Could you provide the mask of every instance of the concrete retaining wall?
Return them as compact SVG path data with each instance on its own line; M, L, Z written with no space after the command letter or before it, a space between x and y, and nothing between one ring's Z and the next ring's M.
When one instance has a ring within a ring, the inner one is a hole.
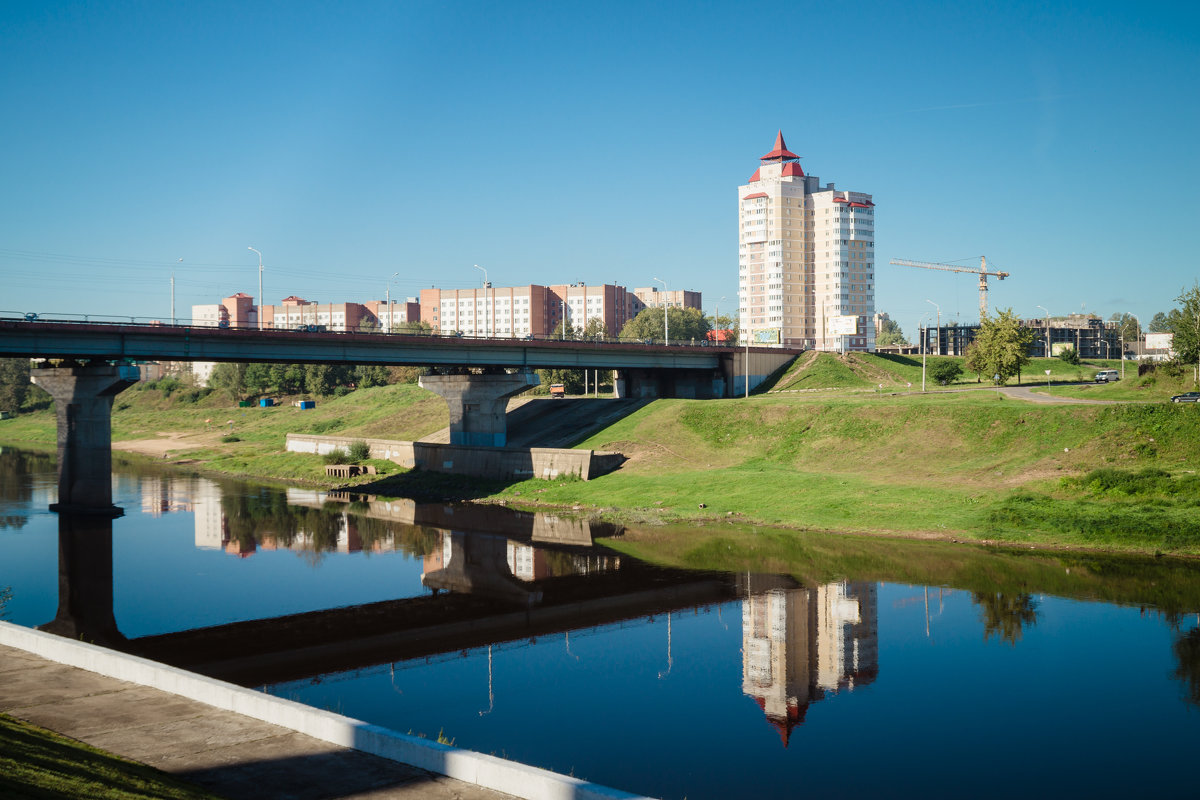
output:
M419 468L429 471L488 478L525 480L530 478L555 479L564 476L576 476L584 480L611 472L625 460L622 454L573 449L547 448L496 448L459 445L293 434L288 434L286 449L290 452L325 454L339 448L346 448L354 441L364 441L371 447L370 457L391 460L407 468Z
M318 739L399 762L530 800L604 800L633 799L639 796L515 762L444 745L326 711L97 646L0 621L0 644L31 652L49 660L167 692L303 733Z

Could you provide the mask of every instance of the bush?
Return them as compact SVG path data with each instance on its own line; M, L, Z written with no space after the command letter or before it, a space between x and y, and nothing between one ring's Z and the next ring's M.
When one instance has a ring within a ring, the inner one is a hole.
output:
M348 463L349 455L345 449L339 448L335 449L323 455L323 460L325 464L343 464Z
M957 361L941 361L934 364L930 369L930 375L938 384L944 386L958 379L962 373L962 369L960 365Z
M1066 363L1073 365L1080 365L1080 359L1077 351L1073 347L1062 351L1058 356L1058 358Z
M223 443L233 443L241 441L240 437L231 434L221 437L220 441Z
M348 454L351 463L358 463L370 457L370 446L367 442L360 440L355 440L349 445Z

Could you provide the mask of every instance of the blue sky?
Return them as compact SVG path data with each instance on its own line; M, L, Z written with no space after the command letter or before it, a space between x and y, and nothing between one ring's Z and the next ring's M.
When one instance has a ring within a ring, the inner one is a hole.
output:
M1013 277L992 285L991 304L1027 315L1129 311L1145 318L1169 307L1200 272L1192 239L1200 210L1194 186L1200 178L1200 14L1191 3L583 3L9 2L0 5L0 310L170 318L170 274L175 270L177 316L239 290L257 296L257 248L264 253L266 301L294 294L321 301L382 299L393 273L392 297L480 284L482 265L495 285L588 281L701 290L707 310L736 308L736 194L781 129L807 172L841 188L871 192L877 204L877 309L890 312L909 333L936 301L946 319L978 317L973 277L888 265L890 257L977 264L979 254Z

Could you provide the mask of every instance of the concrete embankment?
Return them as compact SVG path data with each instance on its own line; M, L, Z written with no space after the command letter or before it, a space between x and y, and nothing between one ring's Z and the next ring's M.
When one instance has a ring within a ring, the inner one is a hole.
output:
M368 795L373 798L495 800L509 796L542 800L614 800L638 796L567 776L411 736L133 656L0 621L0 711L189 780L231 799L268 797L333 798Z

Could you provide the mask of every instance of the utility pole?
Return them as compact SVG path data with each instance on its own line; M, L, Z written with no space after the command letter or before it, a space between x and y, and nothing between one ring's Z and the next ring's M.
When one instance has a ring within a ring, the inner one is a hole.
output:
M664 313L664 336L665 344L669 345L669 325L668 320L669 316L668 311L669 310L666 296L667 290L667 285L665 281L654 277L653 280L663 284L664 297L662 305Z
M257 302L258 304L257 320L258 324L258 329L262 331L263 323L263 316L262 312L263 304L263 295L262 281L263 269L262 256L261 252L251 246L247 248L256 253L259 261L258 269L259 287Z
M937 326L936 330L937 342L937 354L942 356L942 350L940 336L940 306L933 301L927 299L927 302L935 306L937 310Z

